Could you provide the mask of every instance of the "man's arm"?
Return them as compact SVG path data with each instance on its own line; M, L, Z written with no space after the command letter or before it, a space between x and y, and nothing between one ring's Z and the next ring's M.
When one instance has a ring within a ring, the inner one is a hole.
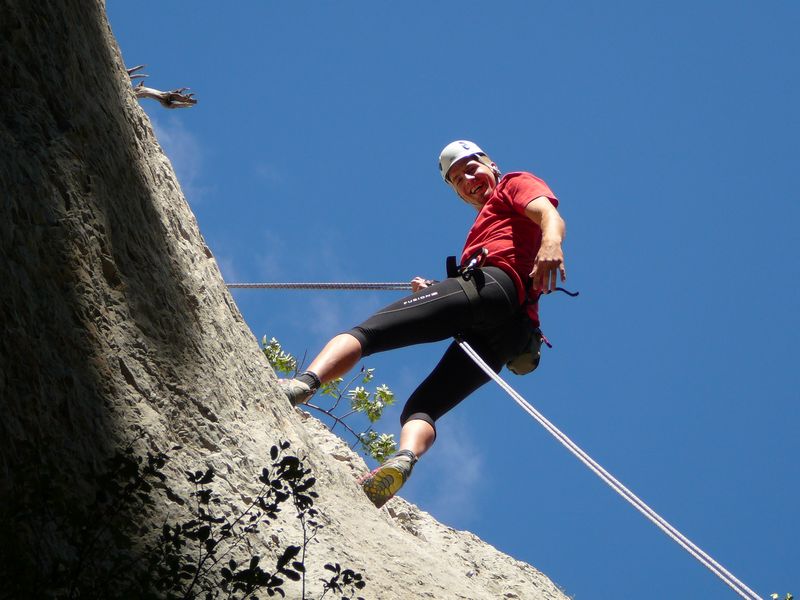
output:
M566 281L566 272L562 246L566 231L565 223L556 209L547 197L541 196L528 203L524 213L542 229L542 242L530 275L533 281L533 289L545 293L553 292L557 285L557 277L559 272L562 282Z

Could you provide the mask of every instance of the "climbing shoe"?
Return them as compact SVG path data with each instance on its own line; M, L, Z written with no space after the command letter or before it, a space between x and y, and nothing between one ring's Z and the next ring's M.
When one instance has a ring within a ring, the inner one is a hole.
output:
M292 405L297 406L304 403L314 395L315 391L310 385L298 379L279 379L278 382L282 390Z
M314 395L321 386L321 382L318 376L313 372L308 370L301 373L297 374L295 378L289 379L279 379L278 383L293 407L304 403Z
M382 507L385 503L397 493L410 476L417 459L413 452L406 450L400 450L379 467L364 477L359 482L370 501L378 508Z

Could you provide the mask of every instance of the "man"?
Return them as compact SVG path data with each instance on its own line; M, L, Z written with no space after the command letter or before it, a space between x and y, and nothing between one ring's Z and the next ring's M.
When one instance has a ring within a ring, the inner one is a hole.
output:
M502 176L496 164L473 142L461 140L448 144L439 155L440 174L461 199L479 212L468 234L461 257L461 268L439 283L416 276L412 281L413 294L380 310L358 326L331 339L303 374L294 379L279 382L293 406L307 401L323 383L344 375L364 356L381 351L459 336L468 342L497 373L508 362L533 347L538 357L539 334L538 297L556 289L558 275L565 282L566 274L562 245L566 227L557 210L558 200L545 182L530 173L518 172ZM490 379L454 342L433 370L409 398L401 416L400 450L360 482L366 494L378 508L397 492L410 475L415 462L435 443L435 421Z

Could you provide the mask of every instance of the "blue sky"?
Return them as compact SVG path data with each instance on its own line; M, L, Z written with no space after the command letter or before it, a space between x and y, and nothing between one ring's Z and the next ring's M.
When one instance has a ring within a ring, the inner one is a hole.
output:
M193 109L168 112L149 100L144 105L227 281L405 281L416 275L442 277L444 257L459 252L474 214L441 182L435 165L439 150L452 139L474 139L505 171L529 170L546 180L559 197L569 231L565 247L569 287L581 290L580 298L548 297L542 303L543 328L554 344L535 375L507 379L544 414L650 505L759 594L800 592L798 424L800 409L798 182L800 7L796 2L547 3L535 2L239 2L235 4L107 0L108 13L127 66L147 63L148 85L162 89L190 86L200 101ZM402 495L450 526L468 529L496 547L541 569L575 598L734 598L733 592L613 493L494 386L489 384L440 421L437 445L418 465ZM294 292L236 291L234 296L255 336L276 336L293 354L315 354L326 340L398 297L392 292ZM445 343L377 355L365 361L400 397L379 427L396 434L402 402L437 361Z

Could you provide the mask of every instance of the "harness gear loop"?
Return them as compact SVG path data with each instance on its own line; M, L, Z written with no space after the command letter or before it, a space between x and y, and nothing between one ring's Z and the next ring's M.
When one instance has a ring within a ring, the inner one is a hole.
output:
M459 265L455 256L448 256L446 259L446 272L448 278L462 277L468 280L475 269L483 265L489 253L487 248L482 247L470 256L464 265Z
M480 268L485 261L489 253L488 248L482 247L477 251L467 260L467 264L462 266L460 270L461 277L465 280L469 280L476 269Z

